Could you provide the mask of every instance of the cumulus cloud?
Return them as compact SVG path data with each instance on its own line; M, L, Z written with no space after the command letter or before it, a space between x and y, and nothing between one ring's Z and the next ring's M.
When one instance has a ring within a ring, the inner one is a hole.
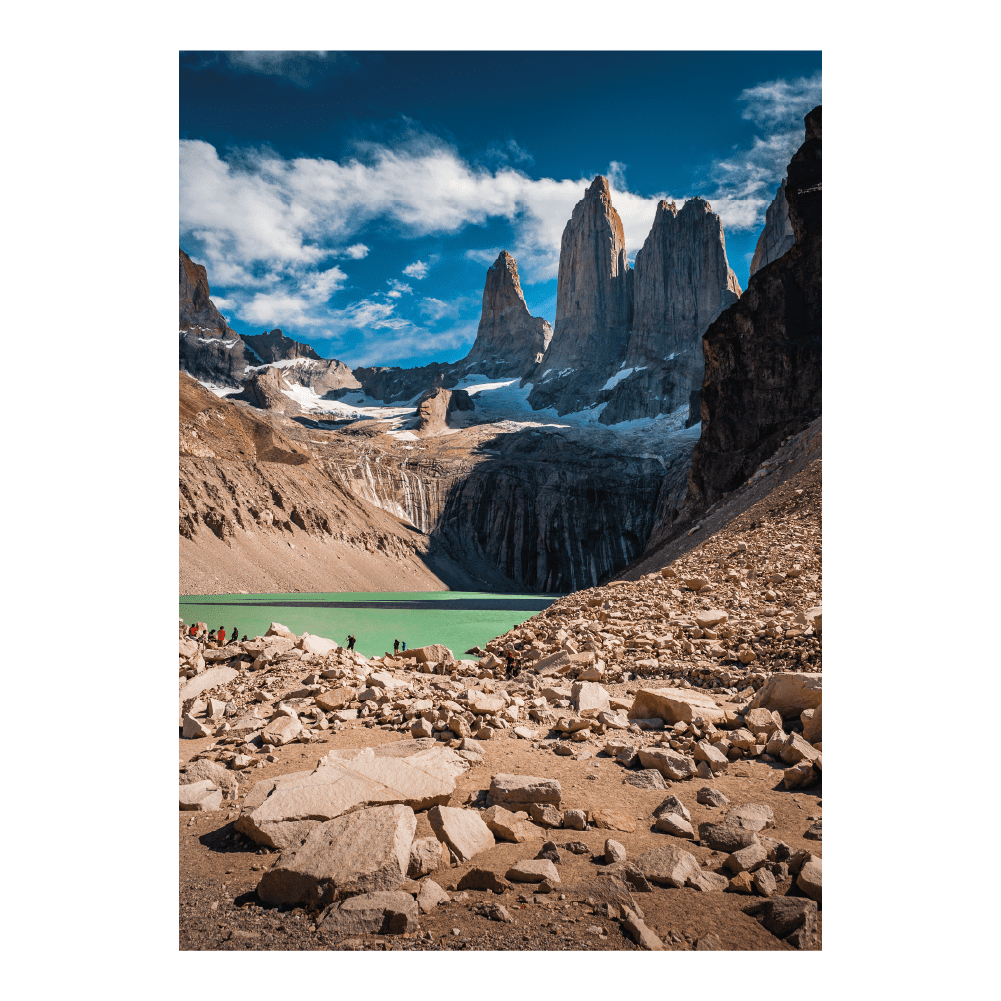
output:
M404 294L412 293L412 287L409 285L396 279L390 279L386 281L390 286L390 291L385 294L391 298L399 298Z
M423 279L428 274L428 264L418 260L404 268L402 273L417 280Z
M342 252L342 256L356 260L365 258L371 250L365 244L357 243L345 248Z

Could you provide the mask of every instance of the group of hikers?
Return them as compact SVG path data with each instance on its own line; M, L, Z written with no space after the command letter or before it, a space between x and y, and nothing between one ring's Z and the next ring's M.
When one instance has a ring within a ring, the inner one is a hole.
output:
M394 655L398 654L401 650L401 644L402 646L402 651L406 651L406 641L401 641L398 639L394 639L393 648Z
M224 627L209 631L204 624L194 623L186 631L187 637L203 642L208 648L221 648L227 644L227 633ZM234 626L229 635L229 642L243 642L248 639L245 633L241 638L238 628Z

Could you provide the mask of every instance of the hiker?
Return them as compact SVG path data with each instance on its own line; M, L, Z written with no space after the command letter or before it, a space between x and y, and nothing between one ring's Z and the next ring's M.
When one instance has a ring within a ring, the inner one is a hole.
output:
M348 649L349 651L354 649L356 638L352 635L348 635L347 639L348 641Z
M406 641L402 641L402 651L405 652L406 650Z
M238 628L234 627L231 634L231 642L239 642L239 633Z
M217 643L220 648L224 646L226 642L226 633L224 627L219 627L217 631Z
M395 655L399 653L400 642L399 639L394 639L393 650Z
M206 641L206 645L213 647L215 646L216 638L216 634L214 630L209 632Z
M506 656L506 677L509 681L513 677L513 673L515 662L513 654L509 651Z
M189 637L193 638L197 637L198 633L198 627L197 623L192 623L188 632Z

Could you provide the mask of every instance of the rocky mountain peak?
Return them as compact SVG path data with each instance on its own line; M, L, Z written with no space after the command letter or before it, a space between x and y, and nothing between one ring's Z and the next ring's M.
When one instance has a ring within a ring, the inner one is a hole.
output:
M248 335L243 337L244 342L250 345L263 362L270 363L300 358L307 358L315 360L323 360L311 346L294 340L286 336L280 328L275 329L258 335Z
M536 369L552 338L552 329L545 319L531 316L523 295L515 258L504 249L488 271L483 293L482 308L476 339L470 352L462 362L457 363L462 370L482 372L489 376L511 375L521 378L530 376Z
M742 290L727 261L722 221L705 198L689 198L679 210L674 202L659 201L652 228L636 257L633 290L633 324L625 354L600 421L608 424L667 413L689 402L690 394L701 387L703 372L702 335L721 312L739 299Z
M540 366L540 376L528 398L534 409L554 406L560 414L582 409L594 403L594 387L599 387L617 367L626 346L632 314L632 274L627 264L623 226L611 200L611 190L607 179L599 174L576 205L562 235L554 334Z

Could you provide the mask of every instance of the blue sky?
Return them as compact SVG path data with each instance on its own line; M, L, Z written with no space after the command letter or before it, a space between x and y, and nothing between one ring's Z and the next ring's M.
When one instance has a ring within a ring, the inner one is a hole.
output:
M657 198L707 197L724 221L728 258L743 288L766 208L803 133L802 116L820 101L820 52L186 52L180 57L180 244L208 273L214 300L240 334L275 328L349 364L415 365L461 358L475 337L486 269L503 248L515 255L530 312L554 321L560 236L574 205L597 172L610 177L631 260L650 230Z

